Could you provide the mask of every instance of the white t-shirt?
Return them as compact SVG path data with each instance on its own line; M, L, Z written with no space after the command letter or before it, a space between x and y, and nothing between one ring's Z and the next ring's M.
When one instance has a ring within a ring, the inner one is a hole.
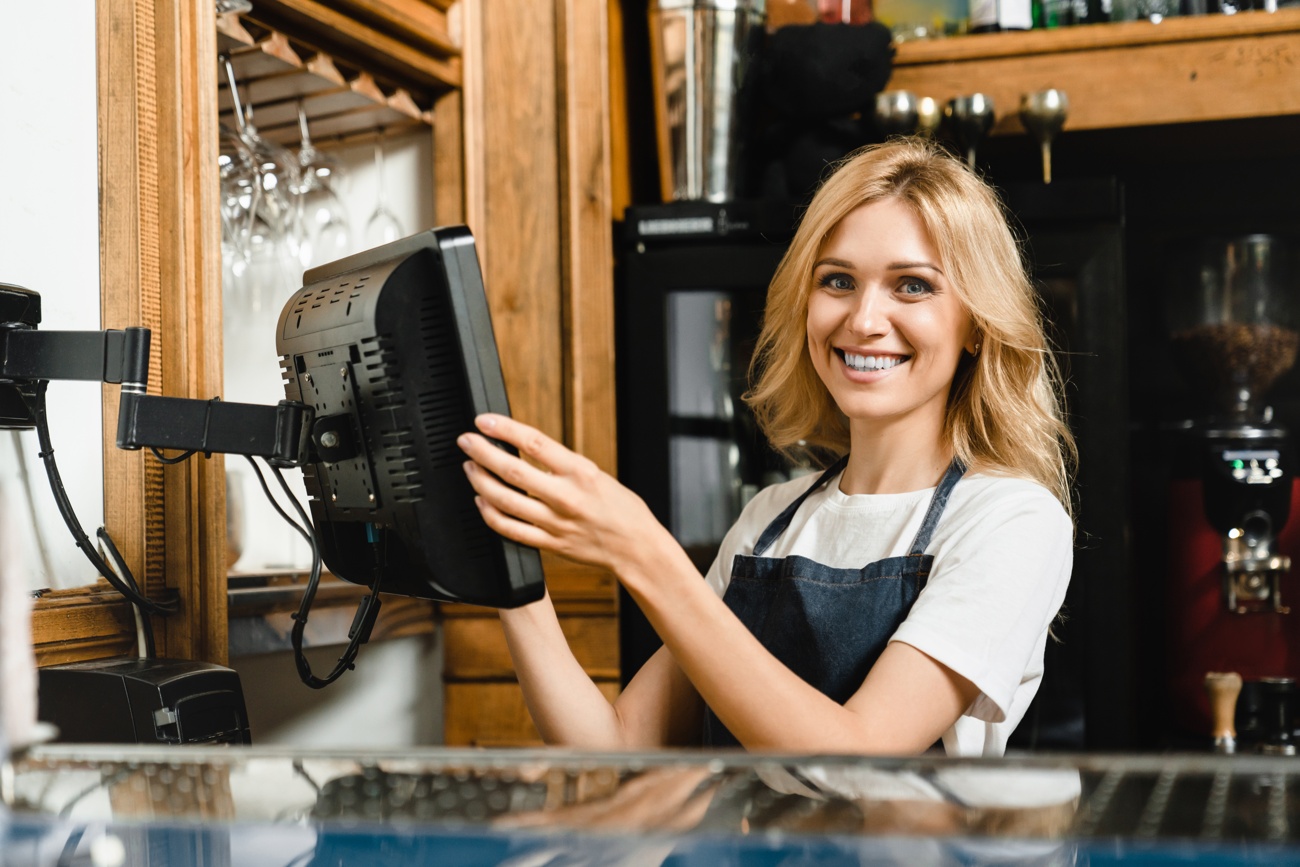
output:
M928 580L907 617L890 639L914 646L978 686L980 694L942 739L947 755L1000 756L1040 685L1047 631L1063 602L1072 566L1073 538L1071 521L1059 502L1040 484L1021 479L969 473L956 484L925 552L934 556ZM805 500L784 532L762 556L776 559L798 554L833 568L860 568L873 561L907 554L928 509L934 488L901 494L847 495L839 491L839 475ZM770 522L815 481L813 475L765 488L749 503L726 536L706 579L720 596L726 592L735 555L752 555L755 542Z

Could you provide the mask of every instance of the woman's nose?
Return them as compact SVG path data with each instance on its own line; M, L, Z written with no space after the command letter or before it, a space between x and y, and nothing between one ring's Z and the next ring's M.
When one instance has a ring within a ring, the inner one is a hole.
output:
M892 326L888 314L888 301L880 292L868 290L857 294L846 324L853 333L865 336L876 336L888 333Z

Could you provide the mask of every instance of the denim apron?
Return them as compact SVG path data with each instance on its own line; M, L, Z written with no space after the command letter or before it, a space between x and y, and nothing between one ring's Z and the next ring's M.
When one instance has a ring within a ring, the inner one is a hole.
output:
M858 569L828 567L802 556L771 558L761 556L779 537L808 496L822 488L847 465L847 455L825 471L814 484L777 516L758 538L752 556L737 555L733 561L731 580L722 600L771 653L798 676L841 705L856 692L926 584L934 555L924 554L954 486L966 470L957 459L951 463L934 492L922 524L906 555L881 559ZM703 744L716 747L740 746L738 741L706 706L704 717Z

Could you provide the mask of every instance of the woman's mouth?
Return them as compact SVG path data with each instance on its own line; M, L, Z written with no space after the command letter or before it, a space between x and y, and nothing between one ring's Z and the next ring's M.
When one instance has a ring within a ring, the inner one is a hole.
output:
M870 372L891 369L908 360L911 356L858 354L835 348L836 353L848 368L860 372Z

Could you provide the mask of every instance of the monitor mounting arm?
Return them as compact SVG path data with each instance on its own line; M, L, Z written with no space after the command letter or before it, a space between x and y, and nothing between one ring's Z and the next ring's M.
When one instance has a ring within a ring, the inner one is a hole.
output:
M121 383L117 446L123 449L159 448L263 457L273 466L300 466L308 461L312 408L300 402L282 401L274 406L146 395L150 346L150 330L138 327L99 331L38 331L39 297L25 290L0 284L0 301L10 312L14 301L22 303L25 314L15 320L0 320L0 427L21 429L34 427L33 404L36 383L43 380L81 380Z

